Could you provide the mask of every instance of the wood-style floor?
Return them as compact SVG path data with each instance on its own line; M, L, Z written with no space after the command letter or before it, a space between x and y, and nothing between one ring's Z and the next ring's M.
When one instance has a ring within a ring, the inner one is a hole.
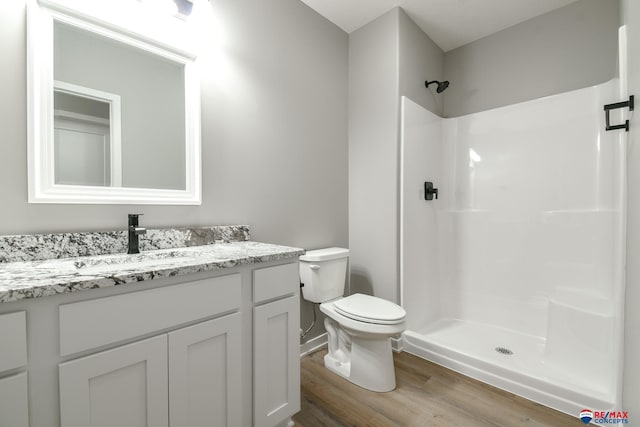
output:
M362 389L324 368L322 360L327 350L321 350L301 359L302 410L293 418L298 427L335 426L421 426L459 426L464 427L487 426L506 426L510 427L531 426L585 426L578 418L564 414L467 377L407 353L394 354L397 388L390 393L375 393Z

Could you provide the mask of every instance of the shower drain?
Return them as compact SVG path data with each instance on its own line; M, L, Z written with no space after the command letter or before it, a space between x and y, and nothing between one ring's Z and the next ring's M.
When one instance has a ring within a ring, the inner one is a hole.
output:
M504 355L513 355L513 351L510 350L510 349L502 347L496 347L495 350L497 352Z

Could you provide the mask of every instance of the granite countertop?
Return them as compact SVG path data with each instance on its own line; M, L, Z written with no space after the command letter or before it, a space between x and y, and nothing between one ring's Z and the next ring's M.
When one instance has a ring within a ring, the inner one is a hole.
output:
M249 241L226 242L198 246L153 250L134 255L114 254L55 259L0 263L0 303L36 298L90 289L102 288L155 279L209 271L249 264L273 261L298 257L304 253L303 249Z

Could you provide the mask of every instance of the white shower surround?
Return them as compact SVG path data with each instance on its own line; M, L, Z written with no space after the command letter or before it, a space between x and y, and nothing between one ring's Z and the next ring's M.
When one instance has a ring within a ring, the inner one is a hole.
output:
M455 118L442 119L403 96L402 105L401 180L401 302L408 314L405 350L577 417L583 408L597 410L620 409L623 322L626 173L626 135L624 131L605 132L603 105L627 98L624 61L621 57L621 77L596 86ZM424 201L423 181L432 181L439 190L439 200ZM495 351L496 346L513 350L513 356ZM622 122L623 112L616 112L612 123ZM621 29L621 48L624 44L624 29Z

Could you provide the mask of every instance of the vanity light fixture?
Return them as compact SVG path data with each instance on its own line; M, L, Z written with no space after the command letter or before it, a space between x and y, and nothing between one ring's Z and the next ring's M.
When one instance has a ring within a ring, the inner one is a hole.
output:
M177 17L184 18L189 17L191 14L193 10L193 1L191 0L173 0L175 3L177 7Z
M152 8L157 12L184 20L188 19L192 13L194 4L193 0L138 0L147 6Z

